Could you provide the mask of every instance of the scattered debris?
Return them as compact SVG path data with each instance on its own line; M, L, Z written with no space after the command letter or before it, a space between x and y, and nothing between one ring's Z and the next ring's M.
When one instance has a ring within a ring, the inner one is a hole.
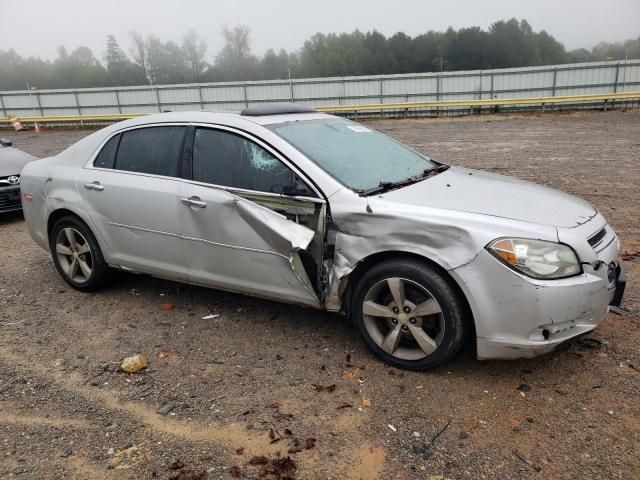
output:
M467 432L463 431L461 431L458 436L459 439L463 440L468 438L469 436L469 434Z
M266 462L257 474L256 479L261 480L273 479L278 480L287 480L294 479L297 468L295 463L289 456L282 458L274 458Z
M175 350L167 349L162 349L158 351L157 356L160 359L173 359L177 358L178 354L179 353Z
M174 470L178 470L184 468L186 465L179 459L177 459L170 464L169 469Z
M335 408L338 410L347 408L351 408L354 406L350 403L348 403L346 402L341 404L337 407Z
M336 390L336 386L335 384L327 385L312 384L312 385L318 393L319 392L325 391L329 393L331 393Z
M270 442L271 444L279 442L283 437L282 436L278 431L273 429L274 428L270 428L269 434L269 438L272 440Z
M310 437L306 439L305 443L305 447L306 449L310 449L314 448L316 443L316 439L311 437Z
M60 457L63 458L67 458L72 455L72 450L69 448L63 448L60 454Z
M358 378L358 374L357 370L353 369L355 370L348 370L343 373L342 378L346 380L355 380Z
M569 394L569 391L564 389L558 388L557 387L554 391L560 395L565 396Z
M611 312L617 315L621 316L625 316L628 312L627 310L621 307L612 305L609 308Z
M397 428L391 424L387 424L388 428L392 430L393 432L397 432Z
M215 319L221 316L219 315L221 314L210 314L202 317L202 320L206 320Z
M239 478L241 475L241 471L239 467L234 465L234 466L231 467L230 472L231 476L235 478Z
M363 396L361 400L362 406L367 407L371 407L372 405L372 400L370 397L364 396Z
M303 449L301 447L297 447L296 446L289 448L288 451L289 454L293 454L297 453L302 452Z
M206 470L202 469L195 470L185 467L173 475L168 478L171 480L205 480L209 478L209 476Z
M244 447L240 447L236 449L236 454L239 455L243 455L244 453L244 449L245 451Z
M531 386L529 384L525 383L521 383L517 388L519 390L524 392L528 392L531 390Z
M254 465L258 465L270 463L267 457L265 456L253 456L248 462L249 464Z
M164 304L160 304L160 310L163 311L170 311L174 310L174 305L170 303L162 303Z
M621 255L621 259L624 261L633 261L637 259L639 259L640 261L640 251L632 251L630 252L626 251Z
M431 440L431 444L434 444L437 438L449 427L451 422L450 421L446 421L448 422L433 436Z
M533 468L536 472L540 472L541 468L535 465L534 464L533 462L528 459L521 453L517 450L515 448L512 452L516 457L526 464Z
M589 337L586 337L578 339L578 344L583 347L585 348L589 348L593 349L602 347L602 342L599 340Z
M156 411L158 414L162 415L166 415L170 413L175 407L176 406L175 404L171 402L167 402L160 406Z
M148 365L146 357L142 354L138 354L133 356L124 358L120 366L121 370L127 373L135 373L147 367Z

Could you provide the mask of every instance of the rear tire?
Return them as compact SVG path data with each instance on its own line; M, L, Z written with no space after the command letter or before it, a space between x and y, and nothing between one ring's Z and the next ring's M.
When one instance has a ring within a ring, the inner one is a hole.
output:
M387 363L397 368L420 371L431 369L451 362L463 345L466 336L465 303L447 278L437 270L425 263L410 259L397 259L385 261L371 268L360 279L355 288L350 311L355 325L370 350Z
M75 289L86 292L96 291L106 285L111 278L112 271L105 261L97 241L87 225L78 218L73 216L66 216L54 223L49 236L49 247L57 270L64 280Z

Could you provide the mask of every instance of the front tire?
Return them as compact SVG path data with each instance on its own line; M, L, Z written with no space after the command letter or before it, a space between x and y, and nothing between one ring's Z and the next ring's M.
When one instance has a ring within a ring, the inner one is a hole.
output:
M49 237L49 245L56 268L64 280L75 289L86 292L96 291L104 286L110 278L111 270L105 261L95 237L85 223L73 216L66 216L57 221L52 228Z
M460 350L464 342L466 332L465 305L446 277L430 265L411 259L397 259L385 261L371 268L358 281L352 298L351 315L357 329L372 352L392 366L403 369L420 371L434 368L450 362Z

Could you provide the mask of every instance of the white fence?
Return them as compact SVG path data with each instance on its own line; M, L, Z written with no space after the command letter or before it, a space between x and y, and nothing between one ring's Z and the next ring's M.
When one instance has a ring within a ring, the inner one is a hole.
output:
M164 111L197 110L237 111L243 108L265 102L294 102L311 106L358 105L376 103L519 98L628 92L640 90L640 60L629 60L490 70L413 74L262 81L149 86L19 91L0 92L0 114L6 117L11 113L21 117L39 116L147 113Z

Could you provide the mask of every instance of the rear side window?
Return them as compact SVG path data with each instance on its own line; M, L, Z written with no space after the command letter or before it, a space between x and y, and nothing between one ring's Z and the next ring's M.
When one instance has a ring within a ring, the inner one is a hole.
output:
M277 158L265 149L250 140L229 132L217 130L198 128L195 133L193 156L193 178L198 181L225 186L264 192L280 193L284 190L292 188L294 184L294 173Z
M121 170L167 176L178 176L180 162L186 128L179 126L168 126L164 127L150 127L133 130L122 133L116 156L115 168Z
M95 167L112 169L114 168L117 149L118 149L118 144L120 140L120 135L118 134L110 139L104 146L97 156L94 162Z

